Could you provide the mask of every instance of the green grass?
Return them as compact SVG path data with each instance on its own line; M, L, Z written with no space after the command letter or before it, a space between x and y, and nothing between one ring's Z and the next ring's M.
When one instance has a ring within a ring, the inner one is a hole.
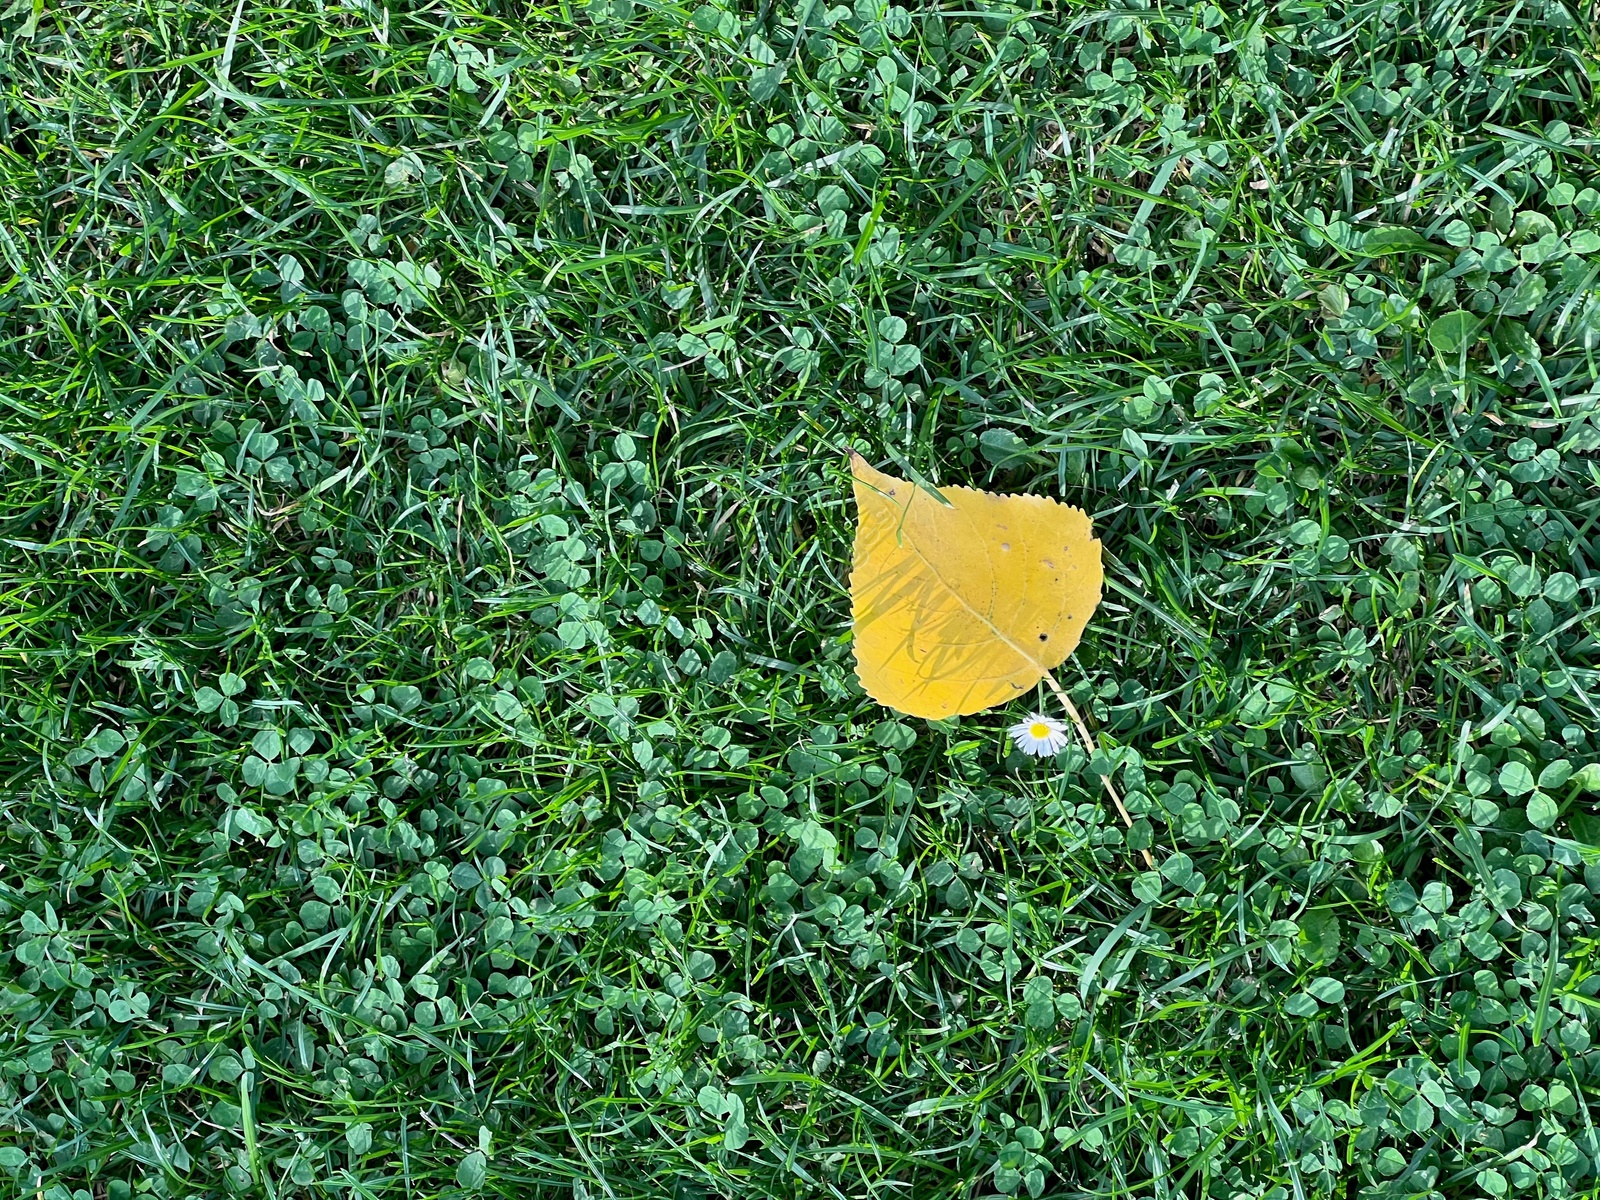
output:
M1137 1197L1141 1200L1593 1196L1600 1184L1595 895L1600 892L1600 370L1600 211L1594 10L1548 0L1086 6L700 5L598 0L587 7L345 4L23 4L0 18L0 929L0 1195L55 1200L230 1196L376 1198ZM1014 754L1002 731L1026 706L940 723L898 719L863 696L851 672L848 447L894 473L1056 497L1089 510L1106 549L1106 600L1060 676L1102 746L1042 763ZM1105 775L1127 792L1131 830L1104 800Z

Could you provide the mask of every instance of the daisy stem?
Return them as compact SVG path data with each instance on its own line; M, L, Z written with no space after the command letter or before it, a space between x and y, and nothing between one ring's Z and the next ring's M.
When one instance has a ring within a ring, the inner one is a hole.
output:
M1044 678L1062 706L1075 728L1086 753L1092 758L1098 749L1080 713L1069 697L1050 673L1046 671ZM1114 787L1109 774L1101 778L1103 785L1127 828L1132 828L1133 821ZM1147 848L1141 852L1147 867L1154 869L1154 862Z

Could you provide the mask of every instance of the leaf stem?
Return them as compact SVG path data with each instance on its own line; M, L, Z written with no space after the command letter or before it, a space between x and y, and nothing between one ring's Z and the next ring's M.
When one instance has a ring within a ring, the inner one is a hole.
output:
M1098 748L1077 708L1049 671L1044 673L1044 679L1056 696L1075 728L1086 753L1092 758ZM1126 826L1131 830L1133 821L1117 792L1109 774L1102 777L1102 783ZM1140 851L1148 868L1154 869L1155 865L1149 850Z

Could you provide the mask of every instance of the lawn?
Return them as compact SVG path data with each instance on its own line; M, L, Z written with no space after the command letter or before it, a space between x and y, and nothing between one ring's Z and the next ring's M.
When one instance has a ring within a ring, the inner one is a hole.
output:
M1595 1197L1600 1180L1600 611L1600 23L1581 0L1285 0L1270 4L976 0L971 5L642 0L549 4L17 0L0 19L0 1196L47 1200L295 1200L1126 1197L1130 1200ZM850 449L894 477L1050 496L1088 511L1104 547L1105 599L1058 677L1098 744L1027 758L1004 731L1052 694L942 722L900 717L869 699L853 674Z

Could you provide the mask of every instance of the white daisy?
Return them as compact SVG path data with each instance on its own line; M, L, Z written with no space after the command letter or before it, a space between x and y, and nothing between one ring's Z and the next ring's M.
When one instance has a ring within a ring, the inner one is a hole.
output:
M1018 748L1026 754L1041 757L1055 755L1069 740L1066 726L1060 720L1036 712L1008 729L1008 733Z

